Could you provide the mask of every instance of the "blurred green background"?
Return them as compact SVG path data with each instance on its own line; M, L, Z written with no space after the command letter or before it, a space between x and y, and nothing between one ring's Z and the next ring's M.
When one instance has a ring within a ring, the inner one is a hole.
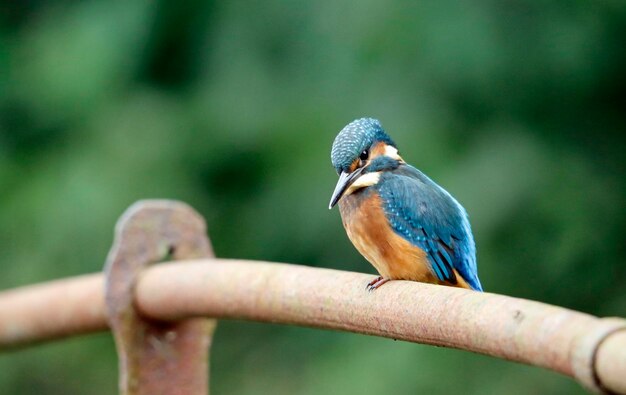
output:
M345 237L338 212L326 209L336 178L328 157L333 137L349 121L364 116L378 117L402 150L403 157L447 188L469 211L478 247L479 271L485 290L556 304L602 316L626 316L626 224L626 135L626 3L619 1L503 1L461 2L209 1L83 1L1 1L0 7L0 290L100 270L112 241L113 224L126 207L141 198L172 198L188 202L207 218L214 247L219 256L277 261L374 273ZM546 371L473 354L351 334L254 323L221 322L211 358L212 388L214 394L450 394L584 393L574 381ZM0 394L113 394L117 388L116 356L111 336L105 332L0 355Z

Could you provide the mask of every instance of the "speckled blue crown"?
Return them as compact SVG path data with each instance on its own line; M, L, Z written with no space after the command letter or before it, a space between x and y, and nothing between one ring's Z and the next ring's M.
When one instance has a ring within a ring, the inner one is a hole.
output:
M342 171L347 171L350 165L360 154L364 150L369 149L374 142L384 142L395 147L395 144L385 132L378 120L371 118L362 118L353 121L343 128L336 137L333 144L331 152L331 158L332 164L338 174Z

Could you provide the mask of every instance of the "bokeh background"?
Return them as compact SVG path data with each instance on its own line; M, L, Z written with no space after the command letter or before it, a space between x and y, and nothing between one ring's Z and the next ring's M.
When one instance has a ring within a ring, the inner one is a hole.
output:
M219 256L277 261L374 273L345 237L337 210L326 209L336 178L328 158L333 137L347 122L362 116L378 117L398 144L405 158L447 188L469 211L478 247L479 270L485 290L556 304L602 316L626 316L626 223L626 135L626 3L619 1L484 1L480 2L330 1L131 1L111 0L62 1L0 1L0 289L102 270L115 222L126 207L141 198L172 198L188 202L207 218L214 247ZM463 352L343 333L245 322L221 322L211 358L212 388L214 394L475 394L584 393L574 381L543 370ZM117 388L116 354L110 334L102 333L0 355L0 394L113 394Z

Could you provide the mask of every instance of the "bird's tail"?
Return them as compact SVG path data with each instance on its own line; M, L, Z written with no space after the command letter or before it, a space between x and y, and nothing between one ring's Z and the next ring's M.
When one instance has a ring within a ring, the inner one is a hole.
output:
M476 288L470 285L456 269L454 269L455 275L456 275L457 283L452 285L453 286L461 288L470 289L468 290L482 291L482 287L480 287L480 283L478 284L479 288Z

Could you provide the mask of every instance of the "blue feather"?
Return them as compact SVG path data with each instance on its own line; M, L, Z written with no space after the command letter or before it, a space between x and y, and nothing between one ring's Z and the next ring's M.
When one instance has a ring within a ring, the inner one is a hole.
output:
M456 283L455 269L474 290L483 290L477 275L475 246L466 212L455 199L420 171L404 163L397 169L383 172L380 181L375 186L382 199L385 213L393 230L399 235L411 243L421 248L426 252L433 271L439 280Z

